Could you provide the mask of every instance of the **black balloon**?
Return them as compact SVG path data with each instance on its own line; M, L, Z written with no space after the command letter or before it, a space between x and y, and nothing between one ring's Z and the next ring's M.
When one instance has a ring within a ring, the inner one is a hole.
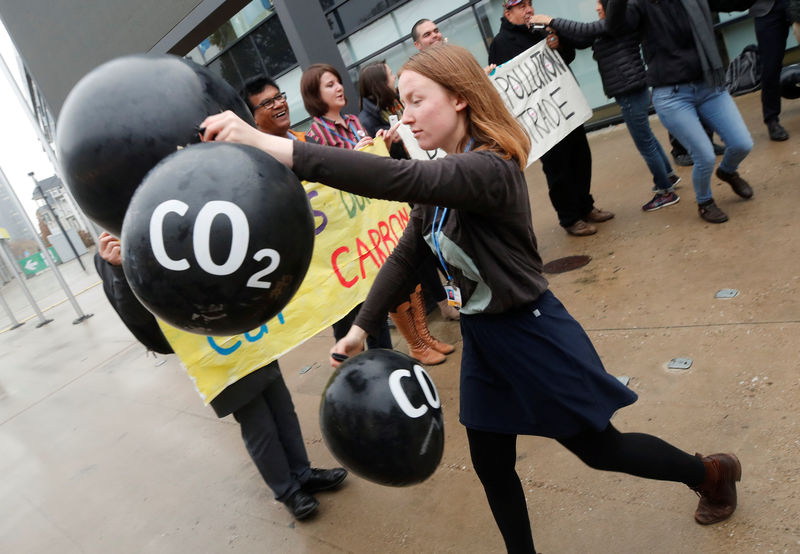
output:
M794 64L784 67L782 70L780 78L780 82L781 96L788 99L795 99L800 98L800 64Z
M119 237L123 218L131 196L149 170L179 147L199 142L198 127L207 116L229 109L251 124L255 125L247 106L230 85L207 69L189 60L169 55L140 54L121 57L100 65L82 78L73 88L65 100L58 119L56 145L65 180L77 202L89 218Z
M417 361L399 352L381 349L371 349L345 361L332 376L325 389L320 408L320 422L322 434L328 447L338 461L357 475L379 484L393 486L405 486L422 482L434 472L441 459L444 446L444 428L440 400L433 381Z
M248 146L225 143L203 143L185 148L164 159L146 177L132 198L122 226L121 246L124 273L134 293L151 312L173 326L193 333L222 336L235 335L255 329L280 312L300 286L310 263L314 240L314 223L310 205L301 183L289 169L261 150Z

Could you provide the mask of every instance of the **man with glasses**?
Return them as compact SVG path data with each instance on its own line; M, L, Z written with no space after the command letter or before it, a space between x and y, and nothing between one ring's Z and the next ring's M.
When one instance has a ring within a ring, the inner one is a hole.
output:
M290 130L290 113L286 93L281 91L273 80L263 75L259 75L248 80L245 84L240 94L247 104L252 113L258 129L265 133L295 140L305 141L305 134Z

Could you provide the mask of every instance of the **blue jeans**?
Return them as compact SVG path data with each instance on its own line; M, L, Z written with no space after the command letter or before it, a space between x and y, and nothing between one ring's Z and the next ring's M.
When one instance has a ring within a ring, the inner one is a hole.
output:
M732 98L725 89L712 89L701 81L653 88L653 104L662 123L686 148L694 163L692 177L696 199L699 205L712 199L711 178L716 161L712 143L703 127L704 124L720 136L726 147L725 153L719 167L723 172L732 173L737 171L739 165L752 149L753 142L748 130Z
M623 118L636 147L647 165L653 177L653 181L658 192L669 192L673 187L669 177L674 172L662 147L652 132L649 122L649 112L650 98L649 89L646 87L636 91L616 96L615 100L621 109Z

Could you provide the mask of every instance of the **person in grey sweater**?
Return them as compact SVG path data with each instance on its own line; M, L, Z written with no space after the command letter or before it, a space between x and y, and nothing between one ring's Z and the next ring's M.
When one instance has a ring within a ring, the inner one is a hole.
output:
M653 177L655 196L641 207L645 211L654 211L677 203L681 198L673 191L680 179L675 173L665 152L653 133L649 123L650 91L646 81L646 71L642 58L638 33L630 33L617 37L610 35L606 29L605 10L608 0L597 0L596 7L599 19L588 24L541 14L533 15L532 23L543 24L557 33L560 40L579 49L591 47L598 66L606 96L615 100L620 107L623 118L636 147L646 163Z

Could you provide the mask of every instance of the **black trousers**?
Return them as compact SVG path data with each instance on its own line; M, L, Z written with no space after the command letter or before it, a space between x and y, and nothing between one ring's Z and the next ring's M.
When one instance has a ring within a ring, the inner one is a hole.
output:
M699 486L705 480L705 468L700 459L682 451L654 436L638 433L621 433L610 424L603 432L588 431L567 439L559 439L560 443L593 469L622 472L641 477L683 483L691 487ZM467 433L473 466L483 486L491 509L509 553L535 554L534 546L524 491L515 469L517 436L468 429Z
M788 34L791 24L786 0L776 0L770 12L763 16L754 18L755 28L762 68L761 82L762 90L761 94L763 118L765 123L778 120L781 110L780 77Z
M387 321L385 317L380 330L380 335L376 337L369 335L367 338L367 349L380 348L392 349L391 337ZM340 320L332 325L335 340L338 341L346 335L354 322L361 306L361 303Z
M585 128L581 125L540 158L548 185L550 200L558 216L561 227L568 227L585 218L594 207L594 201L590 193L592 165L591 153L586 134Z
M300 488L301 484L310 477L310 466L299 423L288 388L278 369L273 380L249 402L233 412L233 416L240 425L242 437L248 452L266 483L272 490L277 501L283 501Z

